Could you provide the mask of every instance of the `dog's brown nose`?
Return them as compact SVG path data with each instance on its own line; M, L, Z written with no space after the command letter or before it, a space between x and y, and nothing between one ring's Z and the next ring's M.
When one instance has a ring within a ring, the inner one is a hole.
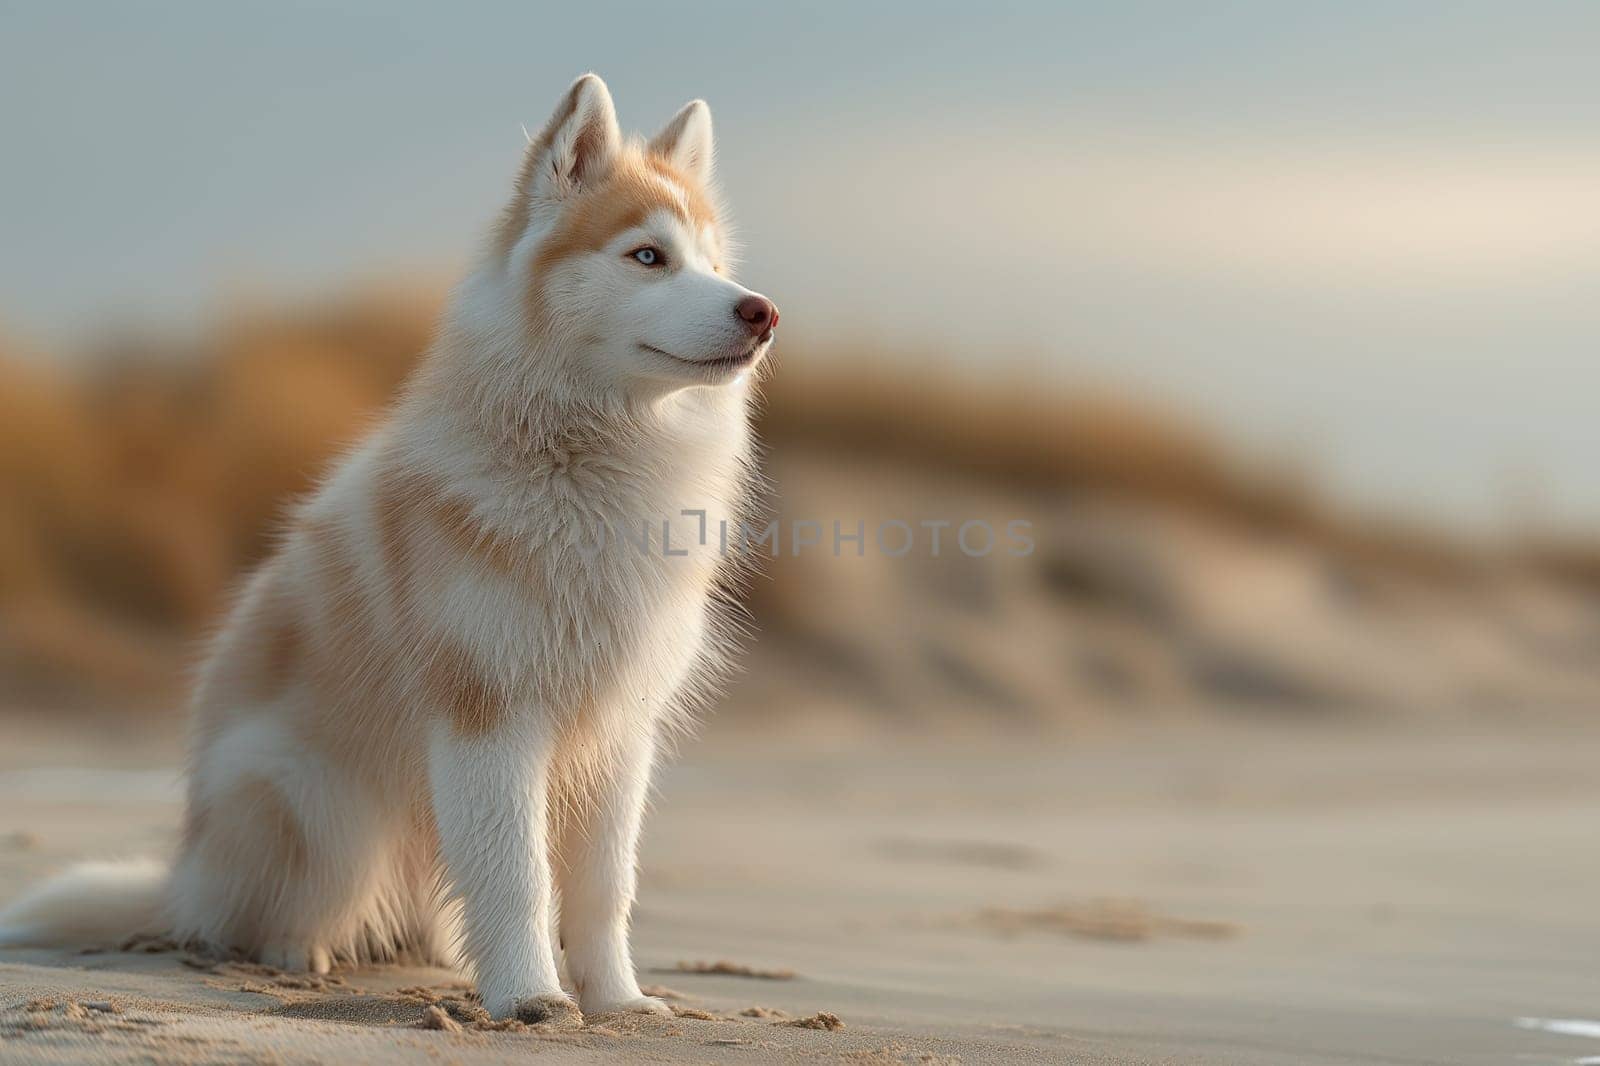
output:
M779 318L778 310L771 301L759 295L752 294L743 298L736 306L736 313L753 335L759 337L776 326Z

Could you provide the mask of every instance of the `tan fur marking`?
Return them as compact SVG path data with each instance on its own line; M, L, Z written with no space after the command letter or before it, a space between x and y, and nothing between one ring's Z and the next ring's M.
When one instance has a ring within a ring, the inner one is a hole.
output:
M450 643L441 642L432 649L426 671L425 684L432 700L447 716L455 733L460 736L481 736L494 731L503 720L508 707L505 698L484 679L476 665L464 651Z
M532 274L541 279L553 263L573 255L599 250L619 233L642 223L652 213L665 210L679 216L694 233L716 222L716 214L704 192L660 158L636 152L623 154L609 179L593 190L584 190L575 196L539 250Z
M625 145L608 179L580 190L576 200L594 203L609 200L637 204L640 185L654 185L643 180L650 173L682 191L683 197L661 198L659 187L653 191L656 199L648 208L671 207L697 231L705 225L718 226L718 213L706 189L673 166L667 158L645 146ZM496 225L492 245L499 259L506 260L526 231L531 220L535 170L542 164L556 133L576 110L580 86L572 87L538 137L526 149L510 201ZM600 242L643 219L643 213L633 222L609 229ZM576 149L581 155L585 146L580 143ZM548 260L541 250L540 264ZM573 211L563 213L570 219Z
M523 564L510 545L485 529L464 500L448 495L436 480L416 474L389 472L381 475L376 500L376 515L384 567L403 617L409 610L414 546L407 536L417 514L425 514L463 558L483 560L502 574L515 574ZM445 640L429 640L421 653L424 660L423 682L432 703L445 713L457 735L474 736L492 732L503 720L507 701L489 684L465 650Z
M481 560L501 575L515 575L525 570L528 560L513 542L489 529L476 517L470 504L464 498L447 492L439 482L417 474L392 474L382 478L378 498L378 522L385 564L398 593L402 591L411 574L411 547L405 536L409 517L423 514L463 558Z
M705 191L661 158L632 147L625 149L607 180L593 188L579 191L566 206L552 231L539 246L531 272L533 283L527 296L530 321L539 322L542 318L544 282L556 263L568 258L600 250L618 234L643 223L653 213L666 210L682 219L692 232L699 233L705 226L718 227L717 212Z
M682 208L686 210L685 218L694 233L708 227L715 231L720 230L721 224L719 213L709 193L701 184L673 166L668 160L658 154L647 152L639 157L643 165L683 193Z
M502 260L507 258L527 228L531 217L530 198L534 181L534 168L540 165L557 131L572 115L576 109L579 97L579 87L576 83L567 93L541 133L527 149L515 183L513 196L497 225L493 242L496 254Z
M482 559L498 572L505 575L515 575L525 567L526 559L505 539L486 529L473 514L470 505L458 498L437 495L430 497L432 515L439 528L462 554L470 558Z

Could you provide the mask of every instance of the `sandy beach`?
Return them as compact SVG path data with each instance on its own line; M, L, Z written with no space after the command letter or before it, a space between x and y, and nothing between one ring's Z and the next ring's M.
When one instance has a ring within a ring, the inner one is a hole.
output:
M401 967L338 972L323 981L194 956L160 943L85 953L14 949L0 953L0 1058L7 1062L296 1062L729 1061L1200 1063L1572 1063L1600 1053L1600 932L1592 912L1599 873L1600 737L1563 722L1266 723L1239 716L1204 728L1121 729L1068 741L968 738L889 743L880 735L827 739L715 727L666 772L646 840L636 940L644 980L672 1002L678 1018L599 1017L578 1033L486 1029L457 974ZM178 818L177 732L147 726L120 738L19 718L0 762L0 898L77 856L159 854L171 847Z

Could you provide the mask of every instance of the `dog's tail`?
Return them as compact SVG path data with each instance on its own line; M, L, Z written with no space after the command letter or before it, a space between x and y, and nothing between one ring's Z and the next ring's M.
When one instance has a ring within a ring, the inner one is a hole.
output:
M113 862L91 862L79 864L44 882L0 910L0 946L93 946L117 944L139 934L156 935L166 932L166 865L156 860L142 859Z

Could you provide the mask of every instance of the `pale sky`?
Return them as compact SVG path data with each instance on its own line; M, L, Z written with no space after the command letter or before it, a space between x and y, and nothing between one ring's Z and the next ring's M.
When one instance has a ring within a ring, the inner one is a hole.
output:
M690 96L707 97L717 118L722 179L747 249L741 279L776 298L796 336L871 340L982 367L1024 360L1052 374L1152 391L1258 449L1308 455L1336 492L1359 505L1497 529L1513 486L1530 480L1546 521L1600 527L1600 523L1600 4L1301 4L841 5L810 12L749 4L580 6L555 18L524 4L21 4L0 2L0 323L63 348L113 321L181 328L243 286L294 296L373 275L447 275L467 257L503 198L523 141L576 73L593 68L610 82L625 127L653 130Z

